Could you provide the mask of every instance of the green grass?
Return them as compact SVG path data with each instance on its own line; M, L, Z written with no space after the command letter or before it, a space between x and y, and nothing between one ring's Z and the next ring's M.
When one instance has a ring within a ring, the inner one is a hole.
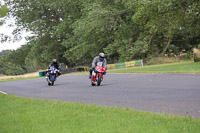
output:
M193 62L184 62L180 63L174 63L168 64L154 65L141 67L125 68L121 69L109 70L108 73L193 73L200 74L200 62L195 63Z
M25 78L21 77L19 78L14 78L4 79L0 80L0 82L5 82L14 81L23 80L32 79L41 78L39 77L27 77Z
M13 78L4 79L0 80L0 82L4 82L15 81L22 80L33 79L42 78L46 78L43 76L44 77L39 77L39 74L38 77L27 77L23 78L25 77ZM69 75L81 75L88 74L88 72L75 72L77 73L73 72L75 73L64 74L60 76Z
M108 107L104 107L93 105L88 105L76 103L70 103L55 101L38 100L38 99L23 98L7 95L0 94L0 132L3 133L135 133L189 133L195 133L200 132L200 119L187 118L183 117L166 115L157 114L153 114L145 112L138 112L128 109Z

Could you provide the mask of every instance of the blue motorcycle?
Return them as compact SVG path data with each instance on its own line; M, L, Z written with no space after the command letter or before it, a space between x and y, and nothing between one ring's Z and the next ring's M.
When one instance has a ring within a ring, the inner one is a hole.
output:
M47 74L47 81L49 86L52 85L53 87L55 80L56 82L56 80L58 73L58 69L57 69L53 66L52 66L48 69Z

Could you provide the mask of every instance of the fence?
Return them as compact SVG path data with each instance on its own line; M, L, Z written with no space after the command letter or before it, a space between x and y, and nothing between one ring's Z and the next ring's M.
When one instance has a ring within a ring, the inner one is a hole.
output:
M121 63L116 63L115 66L116 69L123 68L125 67L125 63L123 62Z
M112 64L108 64L107 67L109 69L117 69L130 67L139 66L143 66L143 60L136 60L134 61L124 62ZM63 69L62 67L61 72L63 74L74 72L88 71L87 68L79 67L81 68L71 68ZM39 77L45 76L46 75L46 71L41 71L43 72L39 72Z
M125 67L134 67L136 65L135 61L128 61L130 62L125 62Z
M78 72L85 71L85 68L81 68L83 67L79 68L73 68L61 69L61 73L64 74L70 73L73 72ZM39 73L39 77L46 76L46 71L42 71L40 72Z
M130 67L139 66L143 66L143 60L133 60L135 61L124 62L112 64L108 64L107 67L109 69L117 69Z

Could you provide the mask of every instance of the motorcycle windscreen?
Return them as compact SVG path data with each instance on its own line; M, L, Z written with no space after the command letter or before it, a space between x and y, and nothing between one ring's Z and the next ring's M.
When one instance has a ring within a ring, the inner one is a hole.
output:
M56 67L52 66L51 65L50 70L55 70L55 68Z
M103 66L103 62L98 62L97 65L98 66L99 66L101 70Z

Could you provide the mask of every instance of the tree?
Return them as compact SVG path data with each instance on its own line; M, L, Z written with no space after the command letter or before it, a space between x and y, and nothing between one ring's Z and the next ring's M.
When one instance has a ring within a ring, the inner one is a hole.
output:
M184 0L157 0L153 1L148 0L148 1L137 1L138 7L136 10L136 14L133 15L133 21L138 24L143 25L150 39L148 42L151 42L150 48L151 47L153 51L157 51L157 56L162 55L163 55L172 43L173 41L173 45L177 46L178 47L185 47L189 46L190 49L196 45L198 44L196 43L192 44L190 40L196 39L198 35L200 30L198 29L200 28L199 23L199 10L199 6L200 2L195 0L190 1ZM183 42L184 46L179 46L180 43L176 42L177 37ZM158 43L154 42L157 40Z
M65 63L69 66L90 65L94 56L101 52L105 52L109 63L114 63L118 62L144 58L158 57L162 56L166 53L170 54L171 53L177 54L184 49L189 52L193 47L197 47L200 41L200 1L196 0L133 0L74 0L50 0L46 1L42 0L7 0L6 5L10 8L8 13L16 18L16 23L18 27L14 33L15 38L20 35L21 29L25 29L31 32L32 36L28 38L28 47L22 47L22 49L18 51L12 51L14 56L25 52L28 55L23 58L26 71L32 71L40 69L45 69L47 65L51 62L53 58L57 58L59 62ZM22 65L12 61L17 65L21 67Z
M8 12L8 8L4 5L1 5L1 2L0 5L0 26L3 25L3 21L4 22L1 18L5 17L6 16ZM0 37L1 41L0 42L5 42L3 41L7 40L8 36L1 34L0 33Z
M1 18L6 16L8 12L8 8L4 5L3 4L2 6L0 2L0 19ZM4 23L0 21L0 25L2 25Z

